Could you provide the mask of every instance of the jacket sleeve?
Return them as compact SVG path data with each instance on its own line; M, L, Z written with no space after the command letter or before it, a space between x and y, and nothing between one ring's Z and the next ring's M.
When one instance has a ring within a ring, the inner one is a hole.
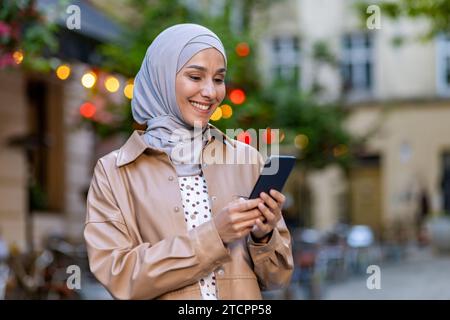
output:
M293 271L293 260L290 234L282 218L278 223L277 227L274 229L270 239L267 243L263 244L254 242L250 234L248 237L248 247L250 255L254 264L254 271L258 279L258 281L262 290L271 290L280 289L289 285Z
M185 235L174 236L153 244L147 243L141 243L131 237L121 211L116 201L101 161L96 166L87 199L87 215L84 233L88 254L90 268L92 272L114 297L120 299L152 299L166 293L194 283L211 272L219 266L230 259L229 251L225 247L212 221L205 223L190 231Z
M294 267L293 260L291 238L289 231L282 217L273 231L270 239L266 244L254 242L250 234L248 237L247 246L254 265L254 271L257 277L262 290L274 290L289 286ZM258 151L259 167L259 173L263 167L265 162L261 154Z

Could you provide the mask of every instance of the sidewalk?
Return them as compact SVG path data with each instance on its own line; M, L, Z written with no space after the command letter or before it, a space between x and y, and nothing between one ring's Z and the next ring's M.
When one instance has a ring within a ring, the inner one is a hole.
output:
M329 285L324 289L323 298L332 300L339 299L360 299L365 300L370 299L381 300L398 299L405 300L403 299L435 300L450 299L450 255L444 256L440 256L432 253L430 248L412 249L405 260L392 264L387 263L380 266L381 274L381 289L367 289L366 282L370 274L352 278L344 282Z
M425 300L450 300L450 255L439 255L433 254L430 248L410 248L405 259L395 262L386 262L379 265L381 274L381 289L368 289L366 283L368 278L372 274L363 274L355 276L333 283L326 283L320 287L320 295L322 300L408 300L412 299ZM281 299L306 300L306 292L295 283L292 283L288 290L282 290L263 292L263 297L268 300Z

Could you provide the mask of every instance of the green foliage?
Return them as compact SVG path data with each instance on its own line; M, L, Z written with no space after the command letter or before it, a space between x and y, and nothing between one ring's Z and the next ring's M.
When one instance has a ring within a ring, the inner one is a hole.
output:
M35 1L29 0L16 1L2 0L0 11L0 69L11 66L16 68L17 64L12 59L14 52L21 51L24 57L21 65L26 69L34 71L43 72L50 70L50 61L47 57L51 53L55 52L58 46L55 34L57 30L56 25L48 22L41 13L36 10L35 5Z
M422 39L430 39L442 33L446 34L450 32L450 0L400 0L396 1L381 1L375 4L380 6L382 15L385 15L395 20L405 16L413 19L422 18L427 19L430 24L430 27L427 33L423 35ZM364 21L367 17L365 11L368 5L373 4L373 1L369 1L359 1L357 5L358 11L362 14Z

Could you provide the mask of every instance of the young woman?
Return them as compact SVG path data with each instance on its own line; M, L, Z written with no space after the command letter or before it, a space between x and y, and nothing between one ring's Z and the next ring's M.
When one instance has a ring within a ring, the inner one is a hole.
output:
M87 245L91 271L116 299L261 299L261 290L280 288L289 284L293 268L290 235L280 212L286 197L272 189L270 195L262 193L258 199L245 200L239 196L249 194L262 168L262 158L256 149L226 136L207 122L225 96L225 77L227 61L223 45L217 36L207 28L193 24L179 24L166 29L153 42L148 49L140 70L136 77L132 107L134 119L139 123L148 125L146 131L135 131L121 148L101 158L96 165L87 200L87 215L84 235Z

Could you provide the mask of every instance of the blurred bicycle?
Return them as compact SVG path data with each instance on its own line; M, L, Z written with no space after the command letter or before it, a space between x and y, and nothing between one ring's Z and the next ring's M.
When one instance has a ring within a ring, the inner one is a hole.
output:
M68 266L72 265L76 265L83 269L86 264L86 255L82 246L74 245L70 243L62 237L53 236L48 238L44 249L37 253L20 253L18 249L13 249L8 260L9 270L9 275L6 288L5 299L28 299L47 300L51 299L64 300L76 300L81 299L79 292L68 288L67 281L68 275L66 271Z

